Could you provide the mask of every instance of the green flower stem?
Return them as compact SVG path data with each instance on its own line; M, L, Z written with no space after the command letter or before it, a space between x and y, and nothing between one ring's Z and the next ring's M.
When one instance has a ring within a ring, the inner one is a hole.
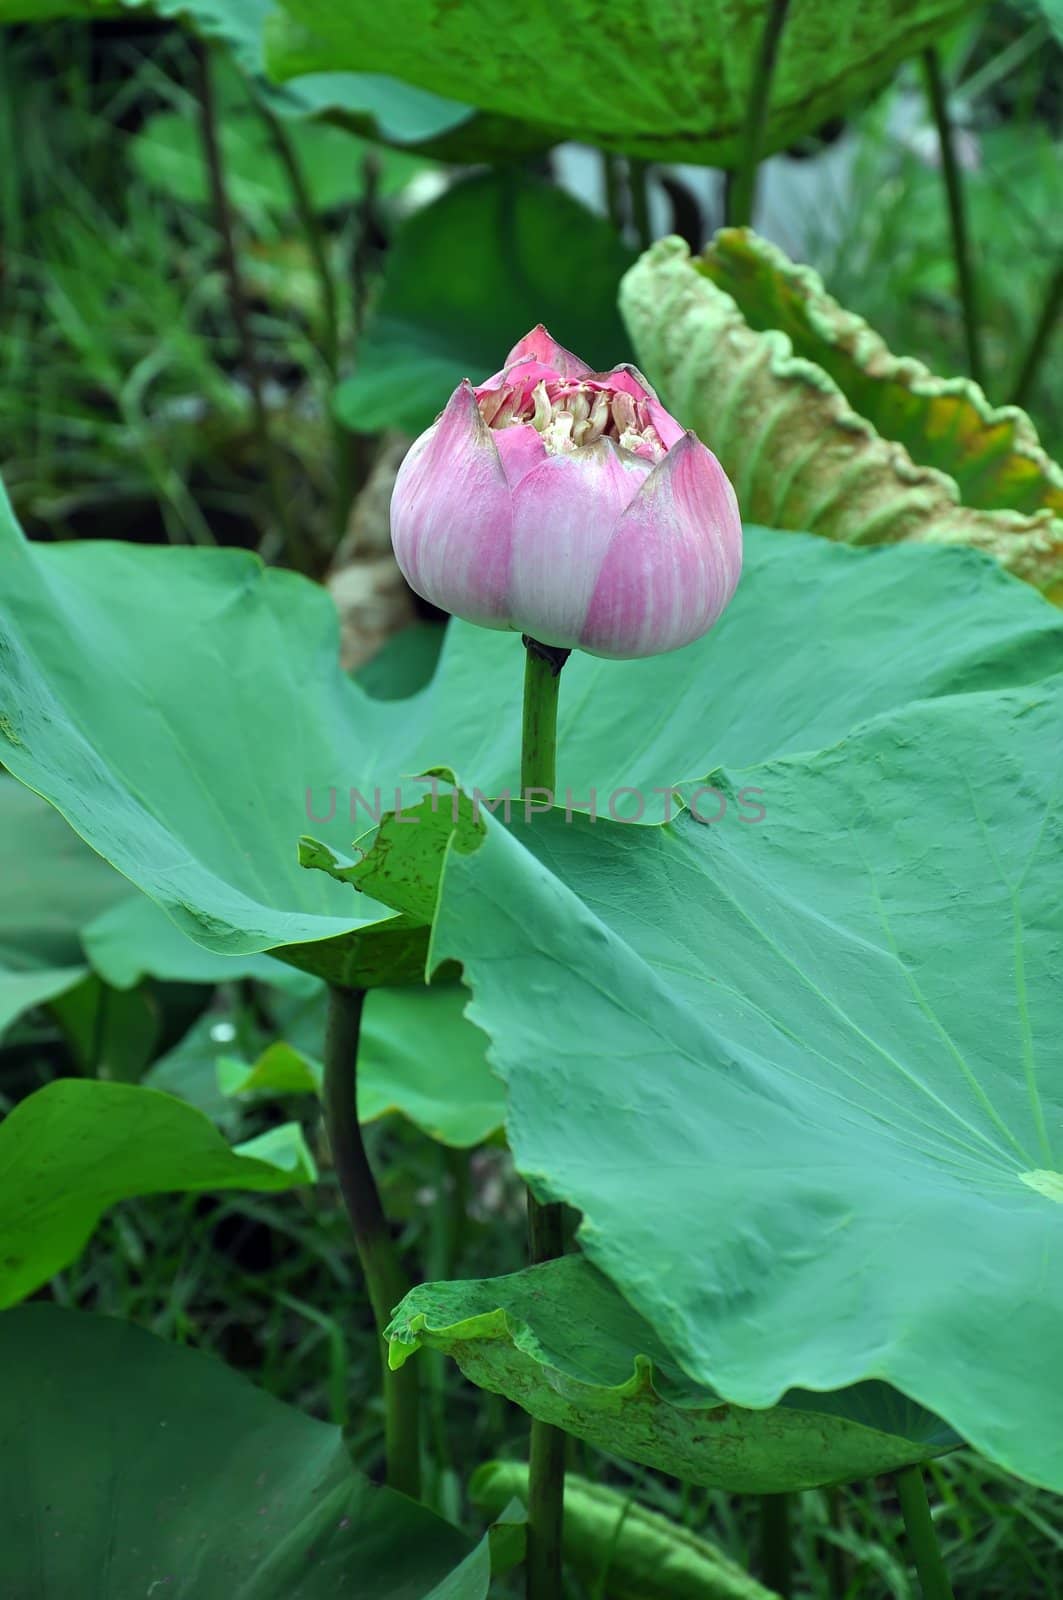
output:
M932 1520L922 1471L919 1466L912 1466L898 1473L896 1479L902 1513L914 1563L925 1600L954 1600L952 1587L938 1545Z
M725 190L725 219L728 226L747 227L752 225L758 167L761 157L770 106L772 80L790 0L771 0L750 86L742 137L742 148L738 168L730 174Z
M566 1435L559 1429L533 1418L530 1437L526 1580L527 1600L559 1600L561 1592L563 1514ZM521 794L533 789L556 793L556 732L560 671L571 652L545 646L525 635L526 656L521 767ZM558 1257L564 1252L562 1206L555 1204L541 1205L529 1190L527 1195L529 1226L529 1252L533 1265Z
M331 1153L367 1285L374 1316L382 1334L392 1312L410 1287L399 1264L365 1147L357 1114L357 1055L365 991L330 985L324 1059L323 1106ZM419 1395L416 1365L411 1362L392 1372L382 1356L385 1411L386 1476L388 1484L417 1500L420 1492Z
M524 641L526 649L521 767L521 793L531 788L548 790L553 795L556 785L556 733L560 672L571 651L541 644L525 634Z
M939 54L935 48L928 48L922 55L928 98L938 136L942 172L945 184L954 258L961 300L968 370L972 379L981 385L983 381L976 285L966 213L964 190L955 148Z

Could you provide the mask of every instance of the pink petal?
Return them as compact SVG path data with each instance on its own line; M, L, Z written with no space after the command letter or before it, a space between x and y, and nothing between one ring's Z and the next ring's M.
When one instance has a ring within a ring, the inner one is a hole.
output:
M556 382L559 375L552 366L540 362L529 356L511 366L506 367L475 388L477 396L492 392L505 386L520 386L523 395L527 397L539 381Z
M577 378L589 375L592 369L579 358L556 342L549 333L543 324L538 324L513 347L506 359L506 369L529 356L545 366L552 368L555 375L570 378Z
M733 488L713 454L689 431L651 472L619 520L601 567L579 642L589 653L616 658L645 656L680 648L708 631L729 603L739 580L742 557L741 521Z
M659 400L656 392L638 369L629 363L622 363L607 372L594 375L595 380L606 387L626 392L638 399Z
M605 440L569 453L549 456L522 477L513 491L513 538L509 585L510 625L547 644L572 647L578 642L598 575L617 521L654 468Z
M531 424L515 424L491 431L491 436L501 458L508 482L512 490L529 470L547 458L547 451L541 434Z
M682 439L686 431L657 399L651 399L647 405L647 412L651 423L666 450L671 451Z
M646 411L650 421L666 449L671 449L683 436L685 430L659 401L656 392L637 368L630 364L621 364L605 374L597 375L603 384L628 393L646 403Z
M415 592L439 607L483 626L507 627L505 603L511 543L512 513L509 484L493 436L481 417L471 384L466 380L455 390L439 419L415 442L399 470L391 503L392 540L399 567Z

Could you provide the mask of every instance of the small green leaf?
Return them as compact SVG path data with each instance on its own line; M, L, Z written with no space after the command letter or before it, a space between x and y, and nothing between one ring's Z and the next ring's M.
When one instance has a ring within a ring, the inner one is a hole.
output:
M113 988L126 991L149 977L166 982L214 985L251 978L296 996L308 996L316 990L315 979L266 954L226 955L207 948L188 937L155 902L140 894L131 894L84 926L81 942L95 972Z
M426 167L425 160L361 140L348 131L323 123L293 122L286 131L295 157L305 175L309 197L316 210L324 211L355 201L364 190L365 155L374 153L381 194L395 193ZM290 213L294 204L290 179L273 143L265 120L245 98L244 106L225 110L219 136L229 198L235 208L257 222ZM132 152L137 169L154 186L188 205L208 207L211 200L200 131L195 120L176 112L161 112L152 117L133 141Z
M0 1305L9 1305L26 1296L78 1257L102 1214L120 1199L163 1192L238 1189L276 1191L315 1181L314 1161L296 1124L282 1126L240 1148L230 1149L208 1118L188 1104L156 1090L126 1084L65 1079L49 1084L18 1104L0 1124Z

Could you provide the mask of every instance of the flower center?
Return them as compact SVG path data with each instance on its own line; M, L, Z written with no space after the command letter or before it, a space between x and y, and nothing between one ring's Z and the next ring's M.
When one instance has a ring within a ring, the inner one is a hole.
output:
M666 448L650 420L647 402L622 391L583 381L567 379L541 380L530 390L517 382L480 395L478 401L482 417L493 430L515 425L532 425L542 436L548 453L569 453L607 438L638 456L657 462L666 454Z

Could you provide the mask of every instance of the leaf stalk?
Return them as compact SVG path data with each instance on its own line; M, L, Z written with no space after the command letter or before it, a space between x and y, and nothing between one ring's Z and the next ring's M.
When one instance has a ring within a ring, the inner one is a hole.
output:
M382 1335L393 1311L410 1287L397 1257L357 1117L357 1058L365 991L330 985L325 1041L323 1099L325 1122L337 1177L350 1222L378 1329ZM415 1363L407 1363L393 1372L382 1352L385 1417L386 1478L389 1485L417 1500L420 1493L420 1445L419 1384Z

